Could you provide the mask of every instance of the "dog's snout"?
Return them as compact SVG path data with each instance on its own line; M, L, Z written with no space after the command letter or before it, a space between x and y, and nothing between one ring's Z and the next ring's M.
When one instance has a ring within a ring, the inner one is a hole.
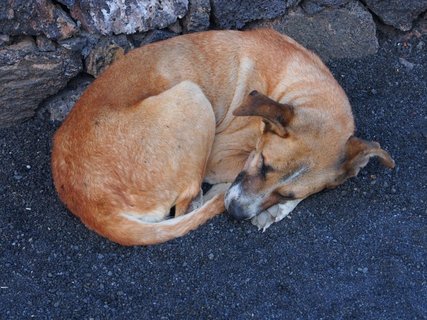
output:
M245 173L242 172L227 192L225 196L225 205L227 210L231 217L237 220L245 220L251 218L259 212L259 204L256 197L255 198L252 194L248 194L243 187L243 182L239 181L240 177L245 177Z
M234 199L232 200L231 200L227 209L229 214L235 219L240 221L248 218L243 207L239 204L239 202Z

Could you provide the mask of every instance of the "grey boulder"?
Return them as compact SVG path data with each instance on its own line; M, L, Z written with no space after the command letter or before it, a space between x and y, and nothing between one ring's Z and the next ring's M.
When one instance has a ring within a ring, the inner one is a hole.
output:
M0 49L0 127L9 126L20 122L33 116L40 103L48 97L56 93L61 89L65 87L69 80L76 76L82 69L82 64L80 55L60 47L54 51L40 51L37 47L32 39L25 39L16 44L9 46Z

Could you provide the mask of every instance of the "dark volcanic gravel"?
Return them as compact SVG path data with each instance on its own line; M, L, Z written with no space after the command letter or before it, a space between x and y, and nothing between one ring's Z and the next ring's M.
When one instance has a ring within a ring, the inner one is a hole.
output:
M358 60L340 60L330 64L334 73L349 95L354 109L359 137L378 141L393 155L397 165L393 171L383 168L375 159L355 178L336 189L315 195L301 203L289 218L261 233L249 223L235 223L223 215L184 237L161 245L149 247L121 247L98 236L87 229L61 205L53 189L50 173L50 145L55 126L41 116L16 127L0 130L0 319L173 319L177 318L220 319L427 319L427 275L426 173L427 37L412 39L406 44L397 39L383 40L378 55Z

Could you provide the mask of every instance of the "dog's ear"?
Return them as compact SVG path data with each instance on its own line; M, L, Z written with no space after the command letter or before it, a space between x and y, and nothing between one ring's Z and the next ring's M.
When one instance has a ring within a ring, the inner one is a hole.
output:
M394 168L395 162L387 152L380 147L379 143L375 142L367 141L353 136L348 139L346 146L346 150L345 159L343 166L346 178L353 177L357 175L361 168L365 167L369 161L370 157L378 157L381 163L385 166L390 168Z
M266 124L266 129L270 130L281 136L286 137L287 133L286 127L291 121L294 115L293 107L289 105L279 103L256 91L252 91L247 97L240 107L233 111L233 116L258 116L263 117L264 121Z

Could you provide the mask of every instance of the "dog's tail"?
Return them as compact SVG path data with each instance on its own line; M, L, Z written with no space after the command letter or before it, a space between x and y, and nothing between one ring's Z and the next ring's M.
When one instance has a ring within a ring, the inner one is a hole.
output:
M221 213L225 210L224 205L224 195L223 193L216 196L207 202L201 207L189 213L175 218L154 223L139 221L136 219L130 219L121 214L110 216L107 221L102 222L102 228L96 228L99 233L113 241L125 246L140 245L150 245L162 243L175 238L180 237L193 230L213 217Z

